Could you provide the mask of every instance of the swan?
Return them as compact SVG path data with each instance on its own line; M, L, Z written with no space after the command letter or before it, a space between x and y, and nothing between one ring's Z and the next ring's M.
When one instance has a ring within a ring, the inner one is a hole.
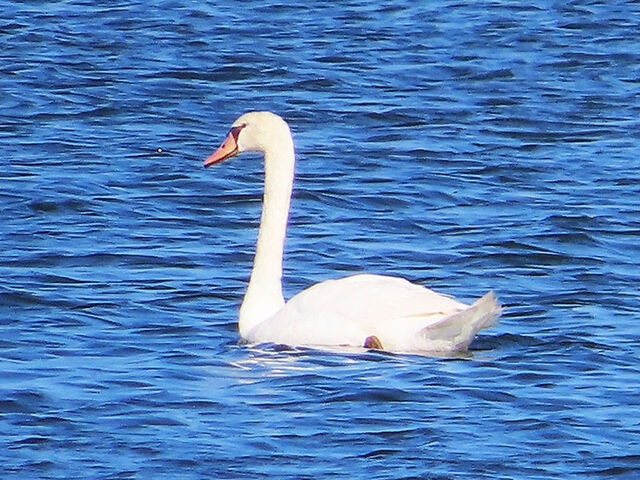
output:
M253 266L238 318L239 335L248 343L271 343L319 348L356 347L402 353L423 352L444 353L465 351L479 330L493 325L502 311L494 293L490 291L470 305L397 277L367 274L358 274L338 279L327 280L309 287L285 302L282 291L282 269L284 245L294 177L295 154L293 141L288 124L279 115L265 111L245 113L235 121L221 146L203 162L208 167L245 151L256 151L264 154L264 197Z

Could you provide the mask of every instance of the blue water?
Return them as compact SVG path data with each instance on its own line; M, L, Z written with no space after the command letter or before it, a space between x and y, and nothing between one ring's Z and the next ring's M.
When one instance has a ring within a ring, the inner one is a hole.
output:
M632 1L514 2L491 1L379 2L213 2L107 1L0 2L0 478L199 479L217 478L340 479L497 479L640 478L640 269L640 3ZM361 271L398 275L468 301L493 288L507 307L499 325L480 334L467 357L437 358L367 352L339 354L269 345L247 346L238 343L236 316L250 270L261 199L261 162L249 154L204 171L201 161L216 148L239 113L256 109L270 109L287 118L294 132L299 157L285 264L285 290L287 297L317 281Z

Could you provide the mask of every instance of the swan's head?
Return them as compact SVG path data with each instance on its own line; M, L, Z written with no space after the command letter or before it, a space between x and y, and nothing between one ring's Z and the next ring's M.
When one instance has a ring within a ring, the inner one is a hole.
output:
M217 150L205 160L204 166L207 167L245 151L257 151L265 153L273 149L277 149L292 143L290 130L286 122L279 116L271 112L263 111L261 112L248 112L239 117L233 124L225 140Z

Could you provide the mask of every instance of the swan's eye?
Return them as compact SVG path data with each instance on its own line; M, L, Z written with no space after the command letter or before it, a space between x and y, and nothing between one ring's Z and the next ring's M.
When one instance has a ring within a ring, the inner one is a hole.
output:
M245 123L235 126L230 129L229 135L233 136L233 137L237 144L238 137L241 130L246 127Z

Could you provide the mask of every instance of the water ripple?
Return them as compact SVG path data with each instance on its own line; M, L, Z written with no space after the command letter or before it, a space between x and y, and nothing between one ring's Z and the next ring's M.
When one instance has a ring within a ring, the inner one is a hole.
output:
M637 316L640 305L637 265L640 196L638 8L634 2L575 2L542 6L494 2L354 2L312 5L278 4L264 0L216 5L173 0L146 2L124 0L96 5L80 2L0 2L0 117L1 171L0 354L0 426L4 442L0 471L3 478L400 478L637 478L639 458ZM402 276L467 300L495 288L506 307L500 324L477 339L468 355L438 358L345 350L328 352L277 345L248 346L238 343L236 317L250 270L261 198L262 166L256 157L239 158L207 172L201 166L237 115L248 109L272 109L287 118L293 128L299 160L285 264L286 296L323 279L365 270Z

